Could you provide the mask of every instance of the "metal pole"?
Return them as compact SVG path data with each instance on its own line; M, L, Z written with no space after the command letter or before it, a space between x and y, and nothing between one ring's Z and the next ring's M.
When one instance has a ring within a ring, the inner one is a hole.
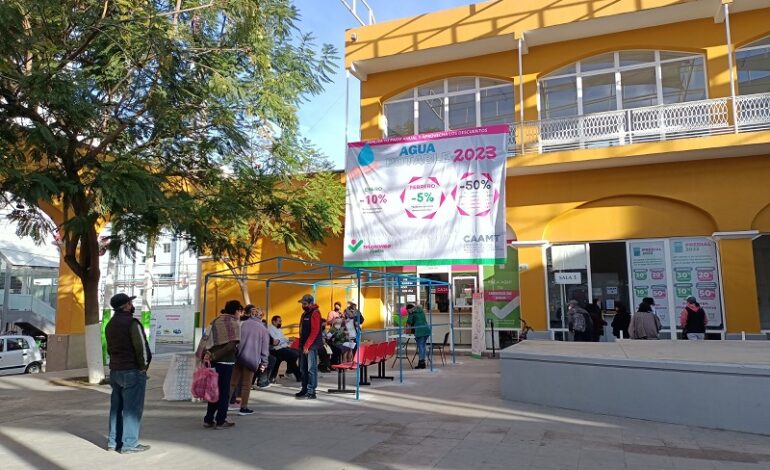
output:
M430 330L430 336L429 336L431 344L430 351L430 360L427 362L430 362L430 371L433 372L433 340L434 342L433 335L433 309L428 310L428 323ZM417 338L414 339L415 345L417 342ZM447 289L447 294L449 294L449 289Z
M496 356L495 341L494 322L491 318L489 321L491 329L491 333L492 351L492 358L495 358Z
M520 37L518 40L518 62L519 84L519 95L520 117L519 125L521 142L521 153L523 156L525 149L524 126L524 104L523 81L523 55L522 51L523 41Z
M4 322L8 321L9 315L10 289L11 287L11 264L6 257L4 260L6 265L4 283L4 290L3 301L2 316L0 319L0 334L7 330Z
M724 2L723 9L724 7L726 37L728 53L728 61L730 82L731 98L733 118L733 125L735 134L739 132L738 125L738 121L736 101L736 96L734 72L733 53L733 48L732 43L729 10L729 4Z
M398 335L397 352L399 360L399 382L403 384L403 357L404 353L402 340L403 332L403 318L400 318L400 321L398 323ZM401 275L399 275L397 279L397 300L401 295ZM400 310L399 313L400 316Z
M454 336L454 315L453 294L452 285L448 285L449 303L449 312L450 344L450 348L452 355L452 363L456 365L456 358Z
M346 80L345 103L344 124L345 128L344 132L345 136L345 146L343 150L343 155L347 156L347 150L349 139L349 99L350 77L351 75L349 69L346 69Z
M360 379L361 371L360 373L361 355L361 327L359 322L359 326L356 330L356 358L357 356L356 364L358 364L358 367L356 367L356 388L355 399L358 400L360 395ZM361 272L359 268L356 271L358 298L357 308L361 309L360 308L361 286ZM359 321L358 317L355 321Z
M203 308L199 310L202 312L202 316L201 329L202 334L205 334L205 327L207 319L206 315L207 313L207 305L208 291L207 286L209 279L209 274L204 275L204 281L203 290L204 288L203 297Z
M266 319L269 318L269 313L270 313L269 309L270 301L270 280L265 281L265 291L266 289L265 296L265 315Z

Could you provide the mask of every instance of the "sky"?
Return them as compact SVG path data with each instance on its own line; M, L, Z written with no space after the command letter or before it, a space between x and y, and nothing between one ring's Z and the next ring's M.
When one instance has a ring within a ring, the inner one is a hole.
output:
M345 136L345 117L346 83L344 67L344 30L360 26L358 22L339 0L295 0L295 4L300 11L301 17L300 29L304 32L309 32L314 35L318 44L329 43L336 47L339 55L337 72L322 94L312 97L300 107L300 123L303 136L309 139L327 156L337 169L344 168ZM373 10L377 22L412 16L427 12L480 2L481 0L367 0ZM359 81L352 76L350 81L348 137L351 142L359 141ZM360 12L365 12L359 0L359 16L365 17Z

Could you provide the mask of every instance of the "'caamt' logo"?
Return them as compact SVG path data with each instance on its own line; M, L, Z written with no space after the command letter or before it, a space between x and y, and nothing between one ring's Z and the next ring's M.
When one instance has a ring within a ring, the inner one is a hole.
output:
M363 240L351 240L351 242L348 246L348 249L353 253L354 253L362 246L363 242Z

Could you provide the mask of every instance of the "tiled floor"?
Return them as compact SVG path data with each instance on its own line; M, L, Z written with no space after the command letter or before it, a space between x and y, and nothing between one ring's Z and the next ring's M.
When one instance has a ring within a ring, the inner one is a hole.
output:
M741 434L545 408L502 401L499 394L498 361L458 358L463 363L434 371L405 371L405 383L381 382L363 390L358 403L350 396L332 396L322 392L314 403L293 399L296 384L288 381L252 395L253 416L233 418L238 425L228 430L206 430L202 428L203 404L162 401L162 381L168 361L161 358L152 365L141 439L154 447L147 453L126 456L104 451L110 387L86 389L51 385L48 375L0 377L0 468L180 468L185 470L223 468L310 469L555 469L770 469L770 436ZM336 376L324 373L322 390L336 385Z

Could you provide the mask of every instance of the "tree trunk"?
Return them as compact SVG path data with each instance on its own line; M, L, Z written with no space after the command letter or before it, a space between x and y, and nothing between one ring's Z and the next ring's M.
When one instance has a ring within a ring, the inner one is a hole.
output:
M80 245L80 264L84 270L83 275L80 277L84 292L85 328L86 359L88 367L88 373L89 383L95 384L101 382L105 377L102 351L99 303L99 288L100 276L98 239L95 227L90 227L86 236L86 243Z
M240 268L240 271L238 279L238 283L240 287L243 298L246 305L251 304L250 297L249 288L249 284L246 278L247 272L247 268L243 267L245 268Z
M142 304L141 311L151 311L152 305L153 281L153 274L155 251L155 246L158 238L156 232L148 234L145 253L145 262Z
M153 321L152 304L154 284L153 279L153 273L155 257L155 248L158 237L158 233L153 231L148 234L146 245L145 256L144 282L141 311L143 316L146 311L150 316L149 325L145 325L142 321L151 351L155 353L155 333L153 330L155 327L155 321Z

